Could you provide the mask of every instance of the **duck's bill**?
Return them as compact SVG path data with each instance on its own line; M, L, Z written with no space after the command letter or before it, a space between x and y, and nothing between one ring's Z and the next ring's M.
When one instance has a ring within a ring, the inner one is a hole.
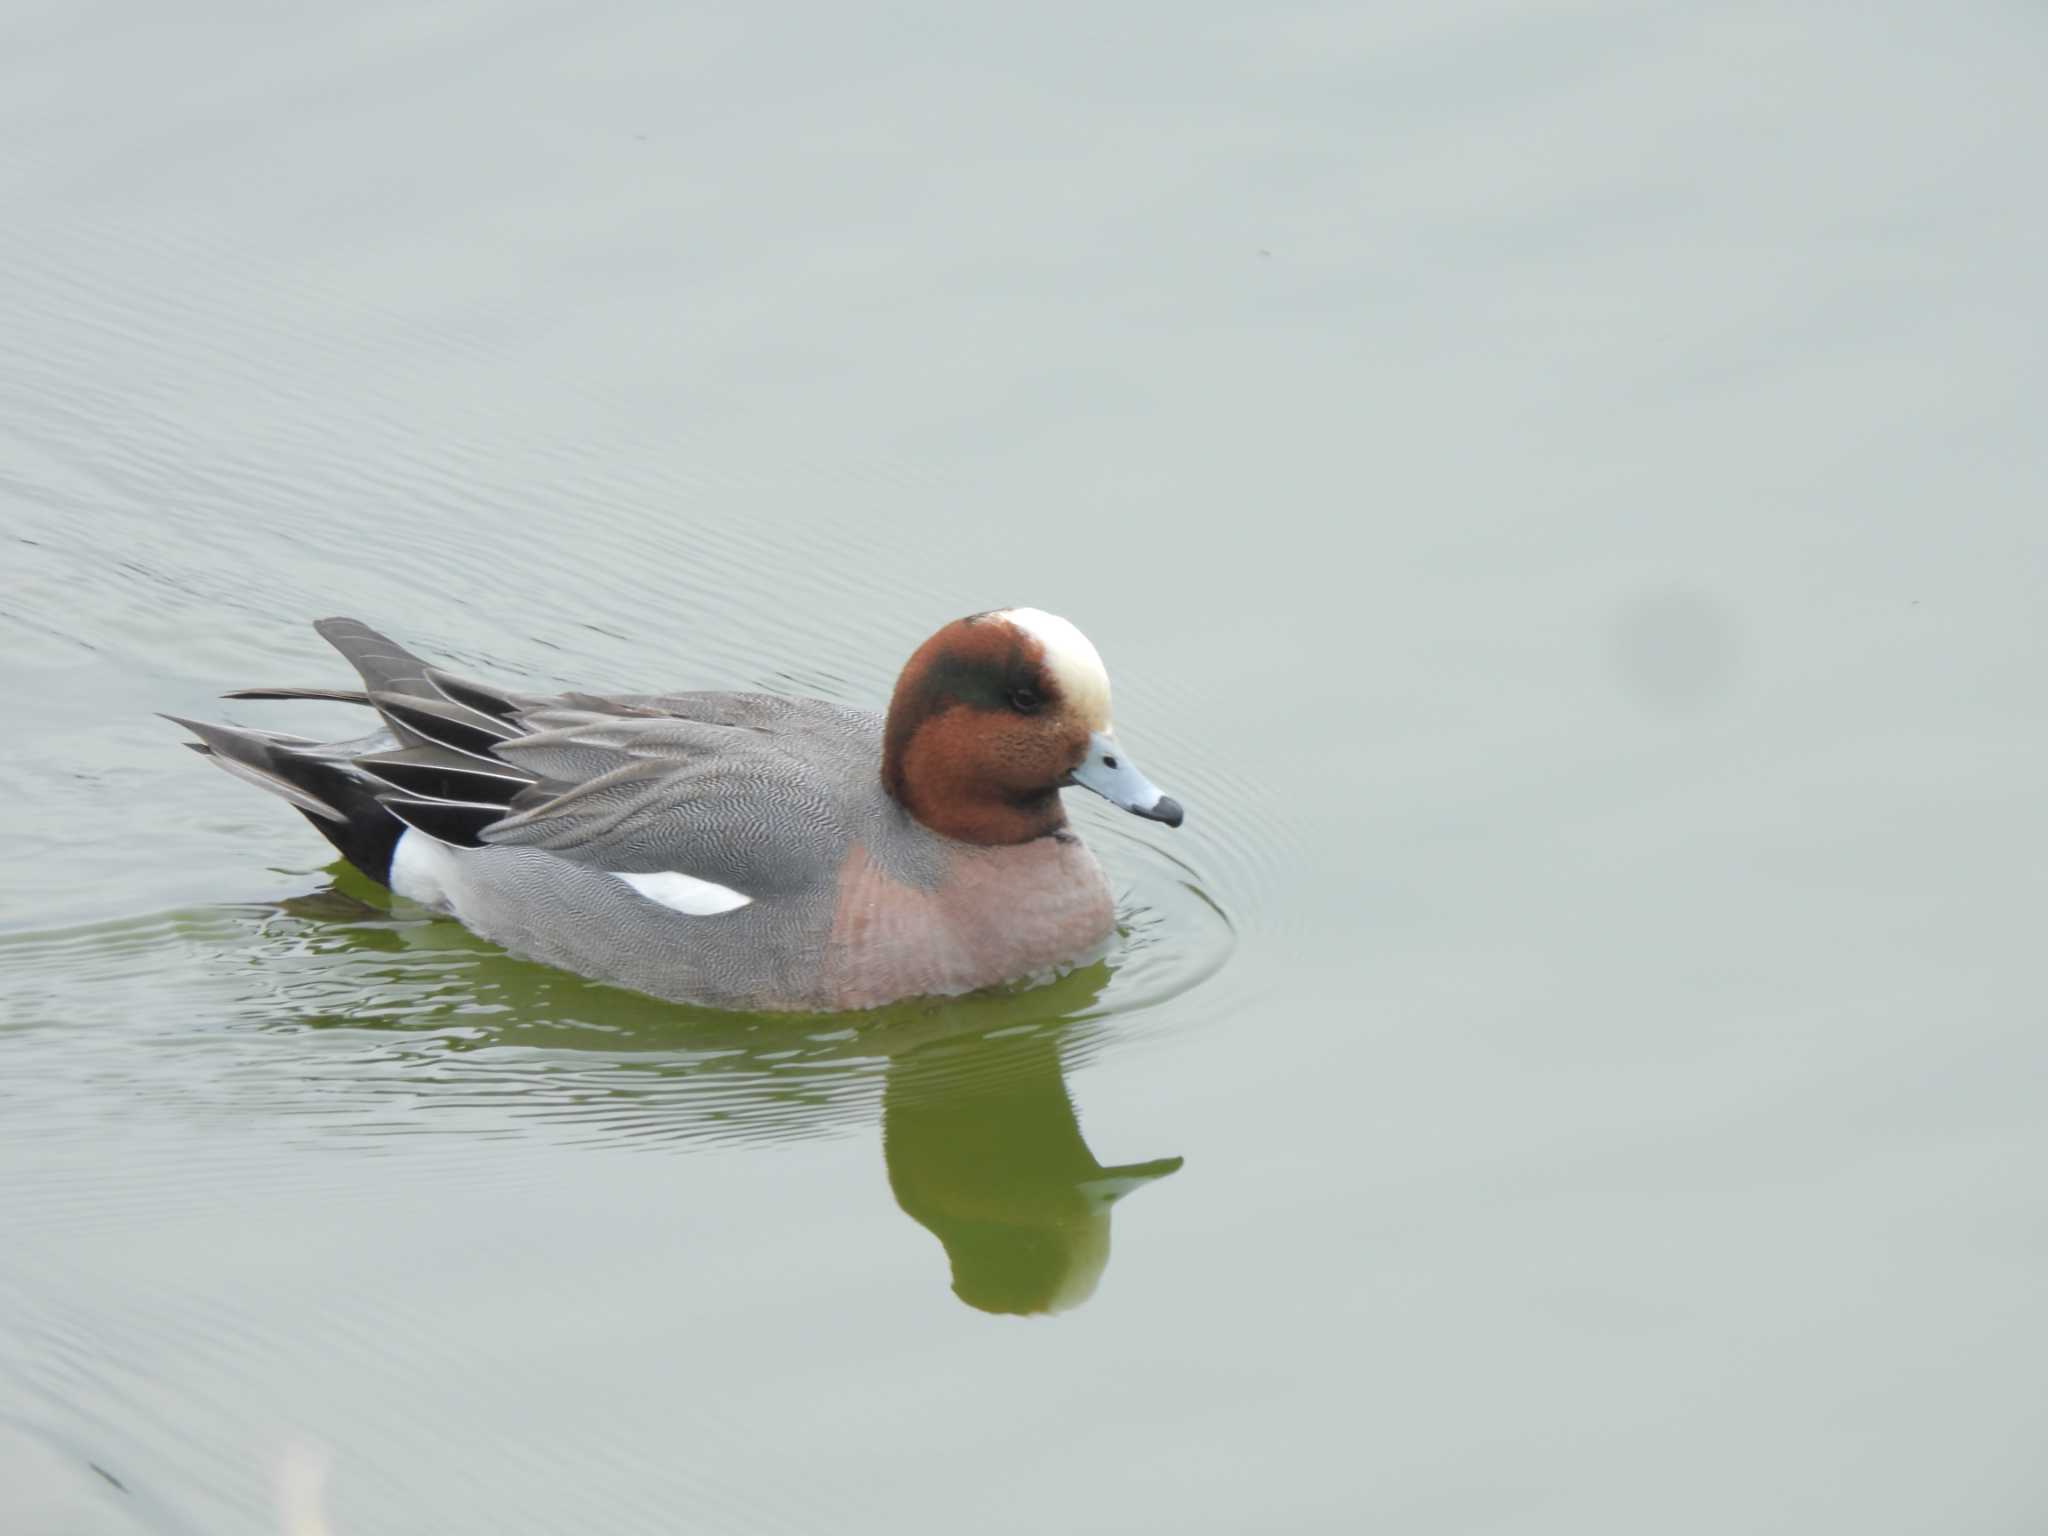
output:
M1123 810L1176 827L1182 823L1184 816L1182 805L1159 790L1131 761L1111 735L1103 732L1093 732L1084 759L1071 771L1070 782L1096 793Z

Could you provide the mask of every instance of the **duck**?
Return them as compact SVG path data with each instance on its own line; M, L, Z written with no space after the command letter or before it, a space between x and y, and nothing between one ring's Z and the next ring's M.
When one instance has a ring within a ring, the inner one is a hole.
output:
M220 768L289 802L363 875L518 955L669 1001L760 1013L839 1013L1053 977L1104 953L1115 927L1113 896L1101 865L1070 825L1061 793L1077 786L1136 816L1178 828L1185 811L1139 770L1113 730L1108 673L1096 648L1071 621L1028 606L978 613L947 622L912 652L880 714L820 699L744 692L522 694L461 677L420 658L359 620L335 616L313 626L359 673L361 688L244 688L223 695L236 700L325 700L369 707L379 719L370 735L337 742L165 715L195 738L185 744Z

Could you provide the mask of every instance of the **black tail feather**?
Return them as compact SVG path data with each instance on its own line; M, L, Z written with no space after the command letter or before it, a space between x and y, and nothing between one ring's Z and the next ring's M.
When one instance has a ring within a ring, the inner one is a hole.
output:
M454 676L436 668L429 668L426 675L429 683L450 701L496 718L508 720L520 710L521 706L518 700L488 686Z
M477 803L494 803L508 809L516 794L534 781L534 775L513 767L428 747L371 754L353 759L357 767L403 793L428 798Z
M222 694L221 698L233 700L293 700L329 701L364 706L372 704L368 693L362 690L284 687L271 688L253 688L232 690Z
M392 818L439 841L461 847L482 847L482 831L503 818L506 813L504 805L428 799L385 793L378 801Z
M495 717L437 698L429 700L372 690L372 701L396 733L410 745L442 747L463 755L498 762L491 752L496 744L519 734L517 728Z
M377 800L378 785L354 771L347 759L324 755L317 744L240 728L167 717L201 738L191 746L232 774L287 799L355 867L379 882L388 882L392 851L405 828Z
M314 626L360 673L364 689L258 688L236 690L225 697L250 700L320 700L375 707L389 730L362 742L322 744L306 738L172 718L200 739L188 744L229 772L289 801L360 871L387 885L395 846L408 828L457 846L479 846L483 829L503 818L536 776L495 756L494 745L523 733L520 701L488 686L448 675L356 619L327 618Z

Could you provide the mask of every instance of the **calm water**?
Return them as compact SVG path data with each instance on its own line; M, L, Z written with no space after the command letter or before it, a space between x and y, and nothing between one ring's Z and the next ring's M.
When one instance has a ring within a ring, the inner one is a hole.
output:
M357 1536L386 1531L2036 1532L2047 1526L2048 1047L2038 935L2048 889L2048 302L2040 7L1554 7L688 8L650 4L181 7L14 5L0 62L0 834L0 1531ZM589 986L382 906L287 809L194 762L154 710L320 731L341 709L217 703L222 688L342 679L307 620L350 612L467 671L533 687L759 687L876 702L912 645L948 616L1017 602L1072 616L1110 659L1125 741L1191 815L1179 834L1077 806L1116 881L1125 932L1109 962L1040 991L803 1023L692 1013Z

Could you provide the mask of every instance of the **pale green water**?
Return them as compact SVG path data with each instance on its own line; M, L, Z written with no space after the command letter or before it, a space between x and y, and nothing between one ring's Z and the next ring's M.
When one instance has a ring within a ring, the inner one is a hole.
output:
M2039 8L1159 7L1014 11L585 7L149 7L16 7L0 69L0 656L11 710L0 759L0 1532L815 1531L2037 1532L2045 1523L2048 1048L2037 935L2048 887L2048 375ZM1191 816L1179 833L1076 807L1116 880L1126 933L1110 963L1048 989L819 1026L694 1014L607 992L372 907L295 815L193 760L152 710L338 731L349 711L216 703L224 687L341 679L307 619L351 612L468 671L534 687L761 687L878 701L910 646L948 616L1018 602L1072 616L1109 658L1126 743Z

